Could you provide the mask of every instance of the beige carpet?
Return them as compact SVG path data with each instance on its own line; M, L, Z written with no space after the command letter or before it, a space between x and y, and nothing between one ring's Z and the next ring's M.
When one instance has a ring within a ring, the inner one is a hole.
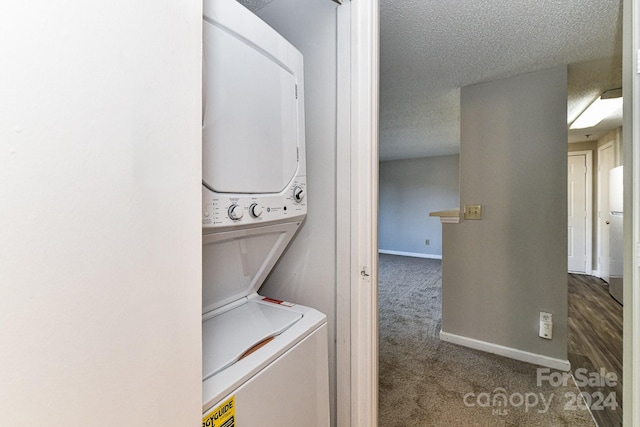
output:
M595 426L589 412L572 401L579 391L571 379L566 386L552 387L547 380L537 385L537 366L469 349L440 341L438 337L441 323L441 261L435 260L403 257L381 254L379 267L380 376L379 427L437 426Z

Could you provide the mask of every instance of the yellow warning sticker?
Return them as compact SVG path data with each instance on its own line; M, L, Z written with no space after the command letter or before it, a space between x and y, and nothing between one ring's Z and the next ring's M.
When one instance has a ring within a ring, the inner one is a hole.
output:
M203 419L202 426L205 427L235 427L235 396L232 396L207 414Z

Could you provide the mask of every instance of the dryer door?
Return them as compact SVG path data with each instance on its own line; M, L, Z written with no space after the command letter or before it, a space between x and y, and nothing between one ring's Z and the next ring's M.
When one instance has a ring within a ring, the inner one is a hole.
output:
M254 193L279 193L285 190L296 174L298 167L299 118L296 77L286 62L301 55L292 47L286 52L270 52L260 46L265 42L259 39L250 40L219 22L204 20L204 72L203 161L203 184L214 192L239 194ZM280 36L269 27L263 38Z

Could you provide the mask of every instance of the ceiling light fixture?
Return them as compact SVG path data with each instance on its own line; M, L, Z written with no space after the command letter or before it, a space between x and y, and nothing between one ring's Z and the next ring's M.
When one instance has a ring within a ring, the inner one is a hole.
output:
M622 106L622 89L614 89L605 92L588 106L573 122L570 127L570 129L582 129L594 127L617 110Z

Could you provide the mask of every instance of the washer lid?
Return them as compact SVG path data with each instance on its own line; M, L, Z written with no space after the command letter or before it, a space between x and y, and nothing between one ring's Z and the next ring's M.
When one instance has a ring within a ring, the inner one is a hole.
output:
M241 359L245 353L253 347L270 338L278 335L302 318L302 314L273 305L251 300L240 306L204 321L202 326L203 362L203 381L207 379Z
M203 156L203 184L215 192L239 194L256 193L279 193L285 190L297 172L299 159L298 146L304 134L302 99L298 99L298 85L302 80L302 55L278 33L235 1L207 2L203 25L204 51L203 89L204 97L202 152Z
M203 308L203 314L207 313L238 300L250 294L257 292L293 236L301 221L293 222L255 228L250 228L203 235L203 288L202 292Z

